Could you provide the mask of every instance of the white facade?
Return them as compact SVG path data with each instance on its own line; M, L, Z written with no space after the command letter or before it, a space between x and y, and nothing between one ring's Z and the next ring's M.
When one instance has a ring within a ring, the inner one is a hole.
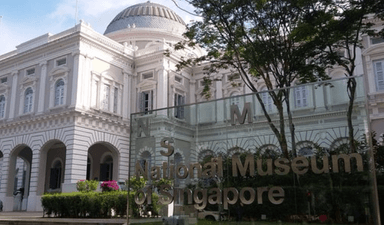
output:
M128 177L130 114L178 105L205 101L201 94L203 89L201 82L204 76L202 68L187 68L178 73L175 66L180 56L189 57L203 54L199 49L174 54L167 58L163 52L182 39L185 24L175 13L163 6L149 2L129 7L121 12L111 23L104 35L95 32L89 25L83 22L56 35L46 34L16 46L16 50L0 56L0 149L2 157L0 159L0 199L3 203L5 211L19 210L42 211L40 199L44 192L70 192L76 190L76 181L85 179L112 180L124 181ZM369 36L363 38L364 48L358 58L356 75L364 74L367 83L372 127L379 134L384 133L384 84L384 74L384 42L373 42ZM212 99L246 94L251 92L245 86L233 87L229 82L230 71L224 71L216 76L221 79L212 84ZM328 91L323 99L315 95L315 90L298 90L297 97L294 101L297 108L304 108L309 110L323 101L339 101ZM15 177L19 177L20 168L25 171L24 194L24 203L17 209L13 190L20 188L19 184L15 184ZM329 71L331 77L339 78L343 76L343 70L336 68ZM262 89L263 83L256 83ZM345 128L340 128L343 132L347 132ZM273 111L273 104L268 109ZM340 101L346 100L341 96Z

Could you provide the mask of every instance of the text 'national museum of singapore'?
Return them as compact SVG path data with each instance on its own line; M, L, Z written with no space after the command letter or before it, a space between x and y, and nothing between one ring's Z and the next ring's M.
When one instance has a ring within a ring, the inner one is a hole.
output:
M233 81L241 83L241 79L231 69L222 69L209 84L210 95L208 99L204 96L207 84L203 65L190 66L178 71L176 67L181 58L201 57L206 52L198 47L163 54L182 39L187 26L180 16L165 6L150 1L125 8L111 21L103 35L93 30L90 25L83 21L74 27L57 34L46 34L16 46L16 50L0 56L0 199L3 204L3 211L43 211L42 198L50 194L78 192L79 180L116 181L127 199L126 182L128 187L128 213L132 219L143 217L171 225L202 224L207 220L228 223L236 220L240 223L261 222L276 224L294 223L361 224L380 224L379 200L384 198L383 160L379 153L382 149L384 129L384 39L363 35L353 78L357 83L352 119L355 150L350 148L347 110L349 103L347 88L348 80L342 67L327 68L330 80L304 84L297 84L287 89L273 90L288 93L290 114L280 114L263 82L254 82L261 92L253 93L245 84L233 85ZM375 29L382 29L383 21L371 17ZM368 139L375 133L373 144Z

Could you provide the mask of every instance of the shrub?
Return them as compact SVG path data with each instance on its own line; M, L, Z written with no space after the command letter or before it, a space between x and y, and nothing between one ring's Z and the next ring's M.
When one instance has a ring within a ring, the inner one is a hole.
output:
M53 215L57 217L76 218L81 217L104 218L111 217L111 212L112 208L116 213L116 216L122 216L126 215L127 205L127 192L114 191L112 192L99 193L97 192L81 192L67 193L45 194L41 199L44 212L48 215ZM130 194L132 201L134 193Z
M94 191L96 190L98 185L98 181L94 180L81 180L77 182L76 187L79 192L87 192Z

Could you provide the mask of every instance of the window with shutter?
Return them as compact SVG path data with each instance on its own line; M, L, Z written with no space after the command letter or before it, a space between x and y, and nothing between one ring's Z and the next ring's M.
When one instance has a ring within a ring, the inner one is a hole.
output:
M138 101L138 105L139 111L144 113L145 114L146 114L153 109L153 91L151 90L149 91L145 91L140 93L138 97L139 97Z
M117 113L118 103L118 93L119 95L118 90L118 89L116 86L114 89L113 105L113 112L116 113Z
M238 92L233 92L232 94L231 92L230 98L231 96L230 100L230 104L233 105L238 105L239 107L240 102L240 98L238 96L241 94Z
M300 86L302 87L297 87L294 89L295 95L295 104L296 108L307 107L308 105L308 94L307 87L305 86Z
M6 100L3 94L2 96L1 94L0 99L0 119L4 118L5 116L5 104Z
M106 84L104 84L103 88L102 105L103 110L108 111L109 111L109 98L110 86Z
M273 110L273 103L272 98L269 93L270 92L263 92L262 95L262 100L267 111L270 112ZM263 91L267 91L266 87L265 89L264 87Z
M33 91L31 87L27 88L25 92L24 107L24 113L28 113L32 111L33 94Z
M183 96L179 94L175 94L174 102L174 106L179 106L175 108L175 117L180 119L184 119L184 106L183 106L185 103L185 96Z
M63 80L61 79L57 81L55 87L55 103L54 105L56 106L65 104L64 103L64 85L65 85Z
M378 61L374 62L374 68L376 83L376 87L377 91L381 91L384 90L384 60L380 60L382 61Z

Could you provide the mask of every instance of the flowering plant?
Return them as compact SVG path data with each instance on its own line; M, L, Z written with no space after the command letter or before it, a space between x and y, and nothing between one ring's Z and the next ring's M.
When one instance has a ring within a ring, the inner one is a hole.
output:
M102 185L101 183L102 192L115 191L119 189L119 186L118 186L116 181L112 180L113 181L103 181Z

